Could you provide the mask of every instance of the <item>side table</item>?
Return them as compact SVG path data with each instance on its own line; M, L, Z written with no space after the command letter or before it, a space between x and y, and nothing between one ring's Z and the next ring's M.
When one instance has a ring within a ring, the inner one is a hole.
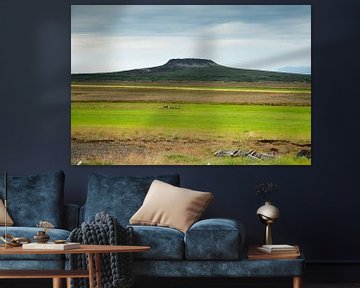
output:
M249 260L256 261L281 261L285 262L283 266L288 266L290 269L292 265L298 265L297 261L302 261L304 260L302 255L301 255L300 250L299 248L299 253L294 254L288 253L269 254L257 251L257 247L259 247L254 245L249 247L247 255L247 259ZM297 272L293 275L292 275L288 277L292 277L293 288L301 288L302 284L302 270L301 272ZM287 276L289 275L285 275L283 276Z

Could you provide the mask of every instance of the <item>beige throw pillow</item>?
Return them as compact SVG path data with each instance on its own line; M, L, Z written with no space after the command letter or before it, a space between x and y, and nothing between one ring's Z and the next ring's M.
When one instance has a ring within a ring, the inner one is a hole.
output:
M0 226L4 226L5 224L5 207L3 202L0 198ZM7 225L10 226L14 225L14 223L12 219L11 218L7 212Z
M137 225L165 226L177 229L185 233L189 227L199 219L211 201L213 197L212 193L208 192L201 192L183 188L176 187L158 180L154 180L151 185L142 205L136 213L130 218L130 224Z

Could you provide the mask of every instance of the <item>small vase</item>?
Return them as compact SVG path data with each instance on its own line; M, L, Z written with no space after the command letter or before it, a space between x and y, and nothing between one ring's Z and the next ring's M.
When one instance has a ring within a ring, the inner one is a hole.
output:
M46 231L38 231L36 235L33 236L33 240L34 239L36 243L47 243L50 238L46 233Z
M274 219L275 222L279 217L280 215L279 209L273 205L272 205L270 201L266 201L265 204L266 205L261 206L257 211L257 215L259 215L259 214L264 216L267 218Z

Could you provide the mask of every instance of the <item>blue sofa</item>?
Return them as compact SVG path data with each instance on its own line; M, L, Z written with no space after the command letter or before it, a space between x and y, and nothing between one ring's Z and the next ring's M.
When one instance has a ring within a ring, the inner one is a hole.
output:
M255 261L246 259L245 238L245 230L242 224L234 219L203 219L195 223L184 233L172 228L153 226L133 226L134 232L135 244L151 246L151 250L143 253L135 253L135 276L166 277L297 277L302 275L303 265L303 259L281 260L259 260ZM35 227L39 221L46 220L54 224L57 229L51 229L48 233L52 239L66 239L72 229L79 226L83 221L92 222L96 213L104 211L117 218L118 222L124 226L128 226L129 220L142 204L145 196L153 180L156 179L177 186L181 185L179 175L163 175L151 177L122 177L93 174L89 176L87 196L85 204L79 209L76 205L63 205L64 174L61 170L49 173L25 177L9 177L8 201L9 213L15 223L14 227L9 228L8 232L15 236L32 238L39 229ZM65 265L63 256L53 255L0 255L0 269L63 269ZM0 233L4 234L4 228L0 226ZM4 195L1 187L0 189L0 195Z
M155 226L133 226L135 237L135 244L151 246L151 250L143 253L135 253L135 275L139 276L162 277L297 277L302 275L303 265L303 259L279 260L246 260L245 230L241 222L231 219L217 219L203 219L193 224L185 234L175 229ZM102 211L106 212L116 217L119 223L125 226L129 226L129 219L140 207L153 180L156 179L176 186L180 185L180 175L165 175L150 177L122 177L93 174L89 176L87 200L80 210L80 221L92 221L95 214Z

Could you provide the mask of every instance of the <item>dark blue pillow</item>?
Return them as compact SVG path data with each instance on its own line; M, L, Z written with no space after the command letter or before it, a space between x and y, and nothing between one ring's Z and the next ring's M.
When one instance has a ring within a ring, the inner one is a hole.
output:
M64 173L60 171L28 176L8 176L8 211L16 226L35 227L38 222L44 220L53 224L58 228L62 227L63 205L64 183ZM4 191L2 183L4 182L3 176L0 176L0 194L4 199Z
M117 218L118 222L122 225L129 225L129 220L136 211L140 208L152 182L156 179L170 184L176 186L180 186L180 179L178 174L140 177L130 176L123 177L115 176L107 176L96 174L89 175L87 198L84 207L84 219L87 223L93 221L95 214L99 212L105 212Z

